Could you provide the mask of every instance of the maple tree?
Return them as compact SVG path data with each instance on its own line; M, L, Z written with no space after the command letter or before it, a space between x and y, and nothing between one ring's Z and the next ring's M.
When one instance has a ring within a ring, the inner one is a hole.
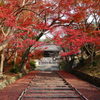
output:
M89 52L88 53L91 57L91 63L93 63L94 55L97 48L99 48L100 44L100 13L99 9L100 10L99 6L100 4L99 0L95 1L89 0L76 0L76 2L70 7L72 7L72 11L73 12L69 13L69 18L62 20L64 21L68 21L73 20L73 22L70 26L66 28L64 24L63 27L57 28L57 31L53 30L55 31L53 32L57 34L54 36L55 43L59 45L63 48L64 52L60 54L63 56L66 56L75 54L79 53L82 48L84 47L85 52ZM67 49L67 53L64 49L64 48Z
M27 45L29 48L29 46L34 44L36 40L32 41L32 38L36 37L32 35L37 35L33 33L35 32L31 32L33 31L32 26L31 26L33 22L31 21L33 20L32 17L33 19L32 15L34 14L28 11L26 12L22 11L25 9L23 8L28 8L27 6L27 4L31 5L35 3L30 0L26 2L28 3L26 4L23 0L22 1L18 0L14 1L15 0L9 0L3 1L3 0L1 1L0 12L0 22L1 38L2 38L0 42L1 46L0 44L0 49L2 53L0 54L2 54L1 59L1 63L0 72L1 74L3 69L4 55L4 51L6 51L8 45L11 44L12 44L12 47L19 48L17 47L21 48L21 46L25 46L24 47L23 49L27 48ZM30 37L31 35L31 38L28 39L28 37ZM27 34L27 35L25 38L25 34ZM21 45L22 43L23 41L23 45ZM11 47L10 50L11 52ZM31 2L31 4L29 3ZM25 51L21 51L23 52Z
M0 72L2 75L3 67L3 63L5 59L4 55L5 55L7 51L6 51L8 48L10 53L11 51L15 60L19 57L20 58L19 65L21 71L23 71L24 67L24 66L27 62L29 58L31 48L35 48L41 45L43 45L43 43L39 42L39 40L43 35L48 33L49 32L56 36L53 38L61 45L68 48L70 52L64 53L64 55L68 55L77 53L80 48L84 45L87 46L84 44L90 43L94 44L93 47L100 44L99 42L100 38L99 32L100 26L100 20L99 16L100 14L100 10L99 6L100 4L100 0L95 1L91 0L1 0L0 3L0 41L1 61ZM53 31L57 28L61 29L57 34ZM62 35L62 31L64 32L65 36L61 38L60 37L60 32ZM92 17L92 21L88 22L90 17ZM12 54L8 55L11 56L11 55Z

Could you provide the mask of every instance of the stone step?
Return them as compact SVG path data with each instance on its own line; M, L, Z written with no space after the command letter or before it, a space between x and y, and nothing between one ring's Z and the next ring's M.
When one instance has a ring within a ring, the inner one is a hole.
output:
M76 94L76 92L71 90L69 91L26 91L27 95L29 93L38 93L36 94L41 93L47 93L45 94L50 93L62 93L73 94L71 93Z
M70 86L65 85L61 86L63 85L54 85L50 84L52 85L44 84L46 85L30 85L30 87L34 87L39 88L37 87L42 88L47 87L51 88L49 87L54 87L59 88L57 87L61 88L65 88L63 87L67 88L66 87L70 88Z
M67 96L61 95L63 96L59 95L56 95L52 96L23 96L23 98L33 98L33 99L34 100L34 98L41 98L41 99L44 98L81 98L78 96Z
M52 90L48 89L50 90L47 89L43 90L44 89L38 90L33 89L29 89L25 92L68 92L66 93L74 92L74 93L76 92L70 89L66 90L56 90L50 89Z
M64 80L57 76L48 77L50 76L46 75L48 76L44 75L46 76L42 76L38 77L40 76L34 77L36 78L31 80L35 80L42 79L46 78L48 80L49 79L62 80Z
M46 92L44 93L40 92L42 93L31 93L33 92L27 93L27 92L22 96L47 96L45 97L50 96L59 96L57 97L62 96L73 97L77 97L75 96L79 97L79 95L75 93L65 93L67 92L63 93L55 93L57 92L51 93L47 92L46 94Z
M66 87L63 88L61 87L62 88L58 87L49 88L47 87L48 88L44 87L42 88L36 87L38 88L33 87L29 87L28 89L33 90L73 90L73 89L68 87L64 88Z
M40 79L38 80L31 80L34 82L52 82L50 81L57 82L58 81L59 82L63 82L63 80L50 79L49 80L45 79Z
M66 83L63 81L55 81L51 80L53 81L49 81L41 80L43 81L38 81L38 83ZM33 81L30 83L37 83L37 81Z
M33 98L35 99L31 98L23 98L20 100L82 100L79 98Z
M62 83L66 83L63 81L56 81L52 80L48 81L44 80L39 80L41 81L30 81L36 83L36 82L41 83L46 83L44 82L50 83L48 82L53 83L58 83L56 82Z
M38 88L43 87L71 87L68 85L30 85L30 87L40 87Z
M65 85L67 84L61 83L31 83L31 85Z

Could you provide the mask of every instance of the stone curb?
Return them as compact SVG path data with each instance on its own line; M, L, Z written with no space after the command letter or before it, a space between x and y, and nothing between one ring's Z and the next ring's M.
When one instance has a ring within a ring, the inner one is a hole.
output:
M7 79L2 82L0 82L0 89L2 89L7 86L13 83L17 80L23 76L23 75L24 74L20 73L16 76L14 76L9 79Z
M73 69L71 73L75 75L81 79L82 79L98 87L100 87L100 78L92 76L89 75L80 71L74 70Z

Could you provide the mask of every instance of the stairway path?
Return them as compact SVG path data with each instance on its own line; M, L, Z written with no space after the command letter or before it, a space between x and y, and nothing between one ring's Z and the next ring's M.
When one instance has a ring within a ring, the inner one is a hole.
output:
M80 95L78 94L76 90L77 90L89 100L100 100L100 89L82 80L81 80L73 75L69 73L63 71L59 71L58 74L53 72L41 71L35 71L31 72L25 76L18 80L14 83L1 90L0 91L0 100L80 100L83 98L80 99Z
M20 96L18 100L88 100L86 99L75 90L70 84L65 81L64 80L61 76L60 78L60 75L55 72L43 71L42 71L38 73L30 83L28 87L28 88L25 89Z

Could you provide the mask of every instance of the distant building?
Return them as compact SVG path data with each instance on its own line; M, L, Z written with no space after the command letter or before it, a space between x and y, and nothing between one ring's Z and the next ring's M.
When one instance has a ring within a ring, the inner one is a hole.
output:
M41 47L37 48L39 49L40 48L41 49L46 48L44 49L43 58L39 59L41 60L37 59L35 60L36 62L37 67L36 70L59 70L59 66L58 68L59 64L58 66L59 57L59 53L61 49L60 47L53 44L49 44L45 45Z

